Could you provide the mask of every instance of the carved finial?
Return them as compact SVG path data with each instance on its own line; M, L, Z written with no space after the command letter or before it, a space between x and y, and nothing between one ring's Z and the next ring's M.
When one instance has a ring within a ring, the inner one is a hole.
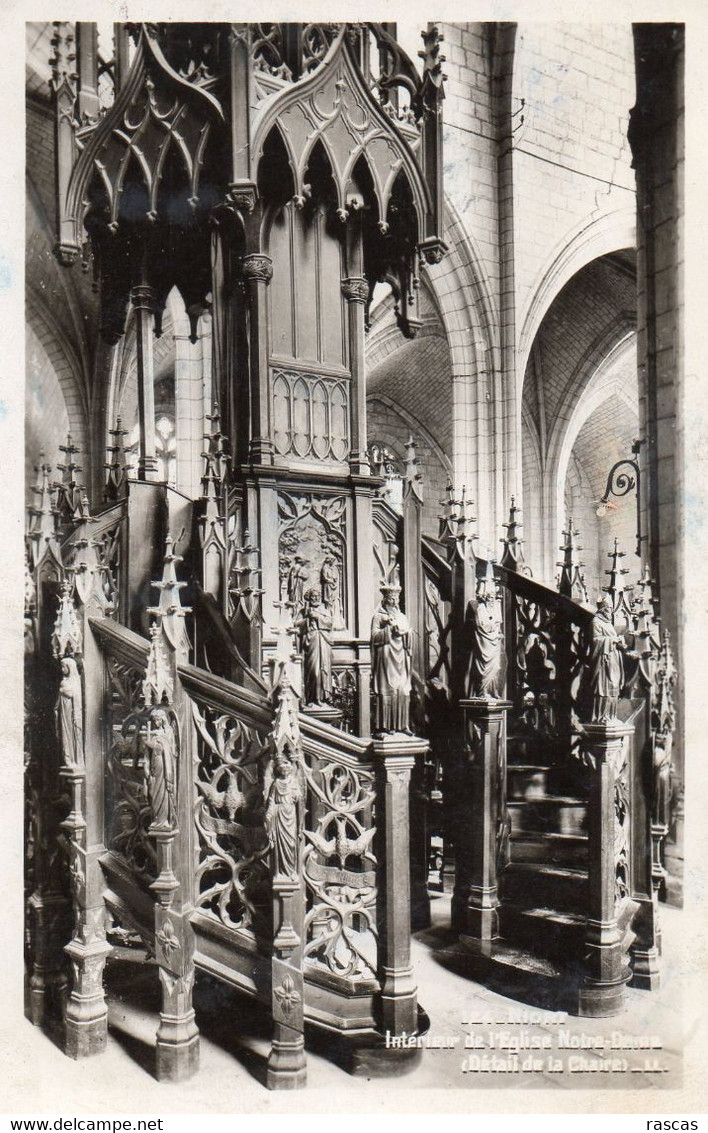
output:
M567 530L562 531L563 541L560 547L564 557L557 564L561 569L558 585L558 592L578 602L588 603L588 596L586 583L581 569L584 564L578 557L578 552L582 550L582 546L577 542L580 533L574 527L573 518L569 517L567 523Z
M445 491L445 497L439 502L443 510L439 517L439 538L442 542L446 542L450 539L454 537L455 530L454 515L454 490L451 478L448 475Z
M57 465L58 471L62 472L62 481L54 484L57 494L57 506L60 518L63 522L68 523L83 521L82 508L82 498L86 490L80 486L75 474L82 471L82 467L73 459L80 451L79 447L73 443L71 432L68 432L66 444L59 446L59 451L64 454L64 463Z
M187 584L176 579L176 564L182 561L182 557L173 553L174 540L168 531L165 542L165 553L163 559L163 578L150 584L161 592L158 607L150 607L147 612L158 617L160 624L174 648L188 649L189 644L184 623L185 616L192 609L181 605L180 590Z
M204 471L202 476L203 496L208 502L207 515L212 511L214 519L219 513L219 505L223 503L224 489L229 469L230 459L226 446L226 437L221 428L221 416L218 402L215 398L212 413L205 416L212 428L204 433L206 448L202 455L204 462Z
M522 547L524 541L519 534L522 528L520 518L520 510L515 503L515 498L512 494L508 522L502 524L506 531L506 535L501 541L504 547L501 563L505 568L525 575L530 577L531 573L525 562Z
M50 42L54 52L49 61L52 71L50 85L55 95L59 92L60 88L66 84L67 91L75 98L78 77L75 67L76 58L75 41L72 24L64 21L53 21L54 33Z
M68 655L80 655L82 651L81 632L73 596L74 589L73 582L67 578L63 583L57 615L51 639L53 657L59 659Z
M104 494L106 502L114 502L124 495L127 487L127 463L124 440L127 435L128 431L122 428L121 416L117 416L115 429L109 430L110 436L114 438L114 443L108 446L108 452L113 458L105 463L105 467L108 473Z
M625 553L619 549L617 537L615 538L613 550L607 554L611 561L609 570L604 572L609 578L608 585L601 588L611 599L615 620L619 615L625 620L627 624L631 624L632 618L632 611L629 600L633 587L625 587L623 577L629 573L628 568L621 567L621 560L625 557Z
M423 492L422 487L423 479L419 469L421 461L417 458L415 441L411 435L406 443L406 458L404 478L404 499L412 492L422 504L423 498Z
M249 624L257 620L262 623L261 597L265 591L260 585L262 570L260 566L260 550L252 541L248 529L244 535L244 540L242 546L237 546L232 538L233 550L233 558L231 563L229 592L234 603L233 616L242 615Z
M167 704L171 703L174 685L169 662L161 632L161 627L158 621L153 621L150 628L150 647L146 670L146 675L142 683L142 696L146 708L154 705Z
M673 691L677 676L671 647L669 631L664 628L656 669L651 718L652 730L656 738L661 740L664 745L669 741L675 727L676 716Z

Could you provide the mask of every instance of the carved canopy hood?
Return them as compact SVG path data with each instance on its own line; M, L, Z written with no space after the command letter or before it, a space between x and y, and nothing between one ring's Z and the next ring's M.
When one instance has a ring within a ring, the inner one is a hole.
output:
M259 252L266 204L259 170L276 133L290 169L295 206L301 207L309 196L308 170L314 154L325 155L336 194L337 215L344 225L353 212L363 211L364 271L371 289L376 280L389 281L397 298L404 333L416 333L418 257L437 263L445 251L441 233L441 103L443 92L438 29L424 32L422 79L383 24L162 24L116 25L113 104L103 109L87 93L99 90L95 33L80 33L93 25L78 25L75 73L72 25L56 24L53 84L56 114L58 216L57 256L64 265L91 258L101 292L102 332L109 342L123 334L131 289L144 284L154 291L157 326L170 289L179 289L193 324L211 299L212 233L215 223L247 254ZM128 66L128 35L136 43L132 63ZM122 67L117 66L122 41Z

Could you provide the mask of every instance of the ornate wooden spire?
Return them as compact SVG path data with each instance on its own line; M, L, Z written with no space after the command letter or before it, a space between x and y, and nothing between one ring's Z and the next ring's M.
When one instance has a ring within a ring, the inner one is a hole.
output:
M191 612L191 608L182 606L180 592L187 584L176 579L176 564L182 561L182 557L173 552L174 540L168 531L165 542L165 552L163 560L163 575L161 580L152 582L152 586L160 592L160 598L157 607L150 607L147 612L156 616L161 629L174 649L188 653L189 641L184 623L185 615Z
M604 572L608 577L609 583L601 589L611 598L615 620L619 617L628 624L632 625L632 609L630 603L632 587L625 588L623 577L629 573L628 568L621 566L621 560L625 558L625 553L619 549L617 537L615 538L613 550L607 554L611 561L610 568Z
M411 434L405 446L406 452L403 493L404 499L412 492L422 504L423 501L423 478L419 470L421 462L417 456L414 438Z
M104 494L106 502L114 502L124 495L127 487L127 465L124 439L129 432L122 428L121 416L117 416L115 428L109 430L110 436L114 438L114 444L108 446L108 452L112 458L105 466L108 473Z
M524 541L519 534L522 528L519 518L520 510L515 503L515 498L512 494L508 522L502 524L506 531L506 535L501 541L504 547L501 564L505 568L530 577L532 573L525 562L522 547Z
M584 576L581 569L584 564L578 557L578 552L583 549L577 541L580 533L574 527L573 519L569 516L567 524L567 530L562 531L563 541L560 548L564 556L557 564L561 569L558 585L558 592L579 602L587 603L588 599L587 589Z
M69 431L65 445L59 445L59 449L64 455L64 463L57 465L57 470L63 473L61 482L55 482L54 486L57 492L57 505L60 518L62 522L70 524L84 519L83 499L86 493L84 489L76 478L76 474L82 471L82 467L74 459L80 452L79 447L73 443L72 436Z

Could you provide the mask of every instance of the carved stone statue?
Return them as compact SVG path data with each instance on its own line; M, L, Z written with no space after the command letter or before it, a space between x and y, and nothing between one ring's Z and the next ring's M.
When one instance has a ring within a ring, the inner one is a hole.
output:
M305 786L301 768L288 743L274 754L271 775L265 784L266 792L265 828L273 855L273 875L297 880L299 873L298 853L300 838L301 811L305 798Z
M338 565L333 555L327 555L322 564L320 572L320 578L323 604L331 612L333 623L333 628L340 629L344 627L342 615L340 591L340 575Z
M83 740L83 697L81 680L76 661L71 655L61 659L62 678L60 683L57 707L57 716L62 762L66 768L83 768L85 764Z
M152 829L171 830L177 825L177 742L174 728L165 709L156 706L150 713L144 746L148 756L147 777L148 797L152 814Z
M373 657L373 682L377 708L377 729L381 732L404 732L410 735L409 714L411 683L411 625L400 609L398 595L401 587L389 585L382 585L382 600L372 619L371 642Z
M333 619L330 612L321 602L318 590L312 588L306 591L301 615L295 624L300 633L300 638L304 655L304 680L305 702L309 704L321 704L330 702L332 691L332 650L331 633L333 625Z
M603 597L598 604L591 628L590 667L590 686L593 700L592 707L592 723L606 723L617 719L617 710L624 677L623 662L620 651L624 646L614 627L612 601L607 597Z
M502 698L506 664L501 605L493 578L481 580L476 600L470 603L469 612L471 635L469 690L472 697Z
M289 573L287 586L288 594L288 601L290 602L295 618L299 613L303 605L304 593L304 589L309 576L309 572L306 563L300 555L295 555Z

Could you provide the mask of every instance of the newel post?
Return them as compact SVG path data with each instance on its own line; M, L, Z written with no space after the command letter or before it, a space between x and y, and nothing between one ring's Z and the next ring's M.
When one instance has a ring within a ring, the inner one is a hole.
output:
M481 942L489 942L499 935L499 875L505 863L508 834L506 799L506 716L511 703L482 696L461 700L465 741L465 775L460 787L456 825L456 874L451 913L452 931Z
M381 1029L388 1036L410 1035L416 1032L418 1024L417 988L412 969L410 945L411 929L410 836L410 779L416 760L423 760L428 749L427 741L400 733L389 733L373 740L373 746L377 777L376 821L378 834L378 954L378 976L380 985Z
M588 842L589 870L585 948L585 976L579 991L578 1008L581 1015L599 1017L615 1015L622 1007L624 988L630 976L623 944L624 926L620 923L621 911L629 891L629 800L627 765L629 746L634 727L611 718L584 726L585 757L593 769L588 808Z
M73 583L65 583L52 641L53 652L61 668L57 715L62 766L59 774L71 796L71 810L62 824L69 846L74 927L72 938L65 949L71 965L71 978L65 1012L65 1053L78 1060L104 1051L107 1041L107 1010L103 985L104 964L111 949L106 939L103 892L105 884L99 861L105 847L103 718L105 691L104 665L101 651L90 629L89 621L105 617L111 610L101 587L101 571L94 542L83 536L75 540L76 558Z
M265 825L270 847L273 917L273 945L271 967L271 1010L273 1025L271 1048L267 1066L267 1085L269 1089L297 1089L305 1086L307 1074L304 1034L304 999L303 948L305 893L302 853L304 838L304 814L307 792L304 761L298 719L299 698L291 686L289 668L287 662L276 677L274 726L271 735L271 758L264 781Z
M151 814L149 833L156 843L158 875L150 887L155 895L155 953L162 994L161 1015L156 1037L156 1075L159 1080L181 1081L191 1076L199 1066L199 1033L192 1002L195 975L194 954L194 935L189 918L192 907L191 883L193 866L191 785L194 742L190 703L178 679L178 665L189 660L189 642L183 618L189 609L182 607L179 592L185 583L177 581L175 565L181 558L173 553L173 539L167 534L162 580L151 585L160 591L159 605L148 610L156 619L151 628L151 643L143 689L146 723L144 746L147 791Z

